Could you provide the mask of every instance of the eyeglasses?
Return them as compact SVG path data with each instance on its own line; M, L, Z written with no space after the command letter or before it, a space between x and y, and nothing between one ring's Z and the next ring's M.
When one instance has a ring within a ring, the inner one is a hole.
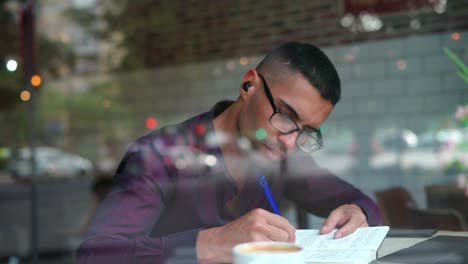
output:
M273 109L273 114L270 116L269 121L270 123L275 129L284 134L289 134L297 131L300 133L297 137L295 142L297 146L305 152L310 153L318 150L323 147L322 137L320 129L313 128L308 126L301 129L297 124L288 114L284 113L279 109L275 103L269 87L268 86L264 78L261 74L258 74L262 80L264 89L267 97Z

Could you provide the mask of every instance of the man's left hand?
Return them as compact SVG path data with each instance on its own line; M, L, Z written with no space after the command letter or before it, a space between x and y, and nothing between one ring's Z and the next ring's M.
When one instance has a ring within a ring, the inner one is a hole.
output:
M325 221L320 230L320 234L327 234L331 232L335 227L339 228L334 235L334 238L341 238L346 236L354 232L357 228L362 227L367 227L368 225L367 220L365 215L360 207L354 204L346 204L348 205L343 205L333 210Z

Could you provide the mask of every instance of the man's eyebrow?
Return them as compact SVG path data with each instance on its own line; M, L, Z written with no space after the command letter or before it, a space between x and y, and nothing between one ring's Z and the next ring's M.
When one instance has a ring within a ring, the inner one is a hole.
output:
M289 112L293 113L294 117L299 121L301 121L301 119L298 114L293 107L284 101L280 99L281 104L285 106L288 110Z

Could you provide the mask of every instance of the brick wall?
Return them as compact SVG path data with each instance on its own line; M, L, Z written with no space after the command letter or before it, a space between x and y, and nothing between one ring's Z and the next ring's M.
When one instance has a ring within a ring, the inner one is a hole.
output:
M337 106L328 122L331 128L351 128L358 143L366 145L368 139L383 130L395 128L409 129L420 135L426 132L444 128L452 119L456 106L468 102L468 85L457 76L455 64L442 52L442 47L449 47L466 60L468 53L468 32L462 31L463 39L452 41L450 33L440 33L383 40L325 48L326 53L330 55L337 66L343 83L343 99ZM428 184L447 180L440 167L437 153L434 149L424 148L419 150L411 150L400 152L400 166L397 161L398 157L393 157L392 165L382 169L376 169L379 157L371 157L370 152L362 151L356 154L363 160L371 164L362 164L354 171L343 171L345 175L357 173L348 178L370 194L376 190L397 184L405 186L411 190L420 206L425 206L423 187ZM348 54L353 54L353 61L345 60Z
M129 57L145 53L143 68L156 67L263 54L286 40L309 42L319 46L333 46L346 43L365 42L370 40L389 39L411 35L462 29L468 27L468 2L463 0L448 0L445 12L441 14L436 13L431 6L421 7L411 7L414 0L407 0L407 6L401 6L401 10L382 12L378 14L384 25L382 29L376 32L353 32L341 26L340 21L347 11L344 7L344 0L306 0L276 1L262 0L254 1L244 0L232 1L228 0L220 1L209 0L201 1L185 0L187 1L134 1L126 7L126 15L118 19L119 27L132 26L127 29L128 39L135 47L129 51ZM418 20L420 27L410 27L410 21Z

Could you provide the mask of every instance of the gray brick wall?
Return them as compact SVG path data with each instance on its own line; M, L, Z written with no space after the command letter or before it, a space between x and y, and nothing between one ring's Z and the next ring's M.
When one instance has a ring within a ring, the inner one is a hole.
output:
M366 42L361 45L354 44L326 50L339 55L334 59L340 72L345 72L343 80L343 108L337 107L336 111L329 120L330 126L338 125L344 118L351 119L359 117L359 126L363 126L372 131L393 127L409 129L416 132L422 132L436 128L440 129L452 119L456 106L467 102L468 92L468 85L461 80L455 73L455 64L442 52L442 47L448 46L461 57L466 59L468 52L465 37L456 42L451 39L449 33L442 33L423 36L415 36L385 41ZM367 193L372 194L376 190L384 188L390 185L400 184L409 188L420 206L425 206L423 186L431 183L452 180L443 175L442 168L435 166L429 166L433 168L426 172L410 170L398 170L389 174L369 168L358 168L361 174L350 177L346 175L353 172L344 173L343 178L349 178ZM353 54L354 61L349 63L342 59L347 54ZM437 156L429 154L431 159L426 162L434 162ZM366 136L357 142L366 142ZM406 67L397 66L404 61ZM362 120L361 117L368 117L367 122ZM463 37L467 32L460 32Z

